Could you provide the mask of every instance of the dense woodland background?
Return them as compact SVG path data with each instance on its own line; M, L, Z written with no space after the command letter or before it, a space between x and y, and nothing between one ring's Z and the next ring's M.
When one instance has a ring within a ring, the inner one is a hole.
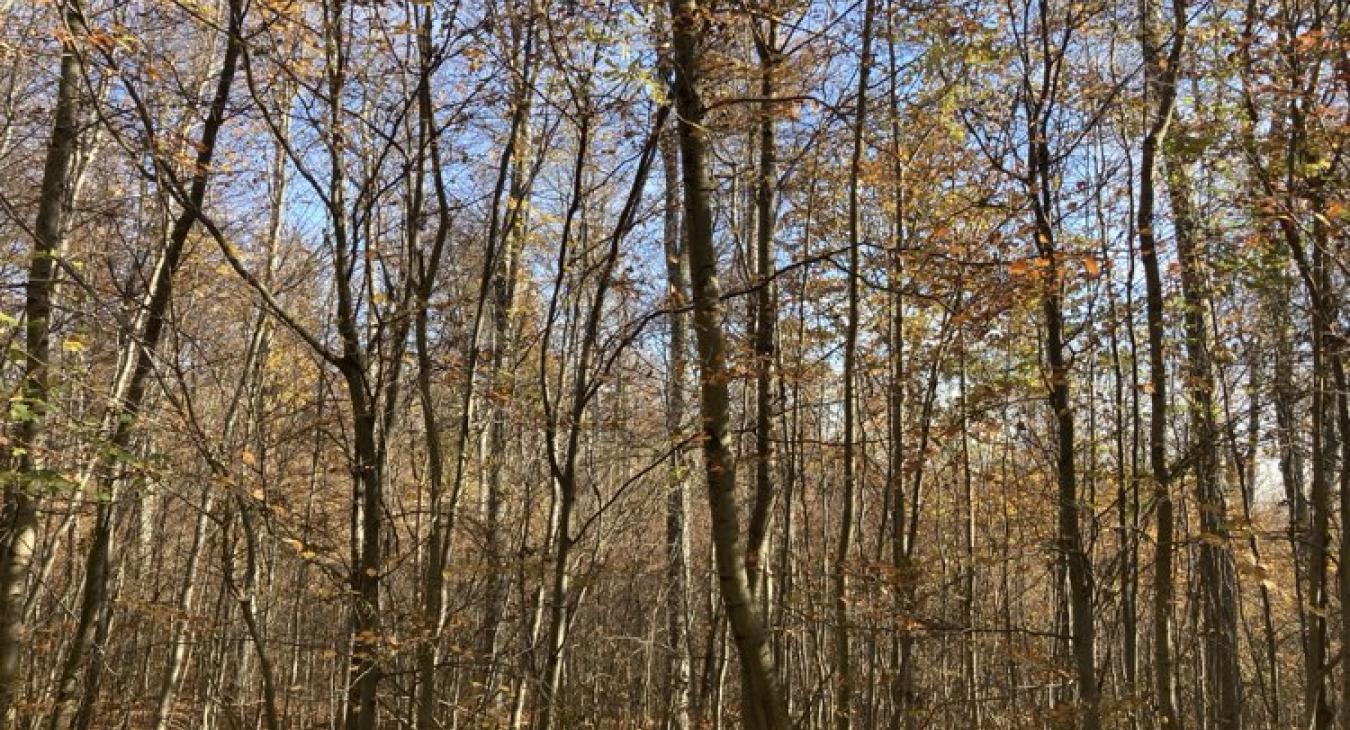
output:
M1350 726L1350 508L1350 228L1350 2L1336 0L461 0L0 0L0 380L5 390L0 537L0 729L466 728L1324 728Z

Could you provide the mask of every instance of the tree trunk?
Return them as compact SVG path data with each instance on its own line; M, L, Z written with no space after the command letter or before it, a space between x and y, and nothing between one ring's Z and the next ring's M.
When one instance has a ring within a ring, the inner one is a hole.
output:
M1199 570L1204 631L1204 653L1208 691L1212 703L1210 723L1221 730L1235 730L1242 726L1242 684L1238 650L1236 576L1227 518L1226 491L1220 481L1219 456L1220 433L1216 421L1213 374L1204 317L1210 308L1208 285L1200 249L1200 230L1190 198L1191 184L1187 172L1188 162L1182 155L1167 154L1168 187L1174 215L1183 293L1187 368L1194 443L1192 450L1201 531Z
M1175 598L1173 557L1175 520L1167 459L1167 367L1165 359L1165 313L1163 287L1155 233L1155 177L1158 157L1172 123L1175 105L1177 69L1184 43L1185 11L1183 0L1173 0L1176 18L1169 55L1162 57L1154 28L1154 7L1149 0L1140 3L1146 98L1157 97L1146 108L1150 114L1148 131L1143 143L1139 184L1138 236L1140 261L1145 274L1150 377L1150 397L1149 454L1155 494L1157 528L1154 569L1153 622L1154 696L1160 721L1169 728L1182 729L1182 719L1177 709L1173 647L1172 611Z
M507 587L502 540L502 508L504 504L502 478L507 440L507 405L512 399L514 390L513 375L505 366L513 344L511 336L515 315L519 252L524 240L528 209L527 197L533 182L529 150L530 122L534 92L534 14L530 9L527 16L515 26L522 66L511 104L514 116L511 133L517 137L510 144L514 151L504 230L501 234L502 249L494 267L492 286L492 326L491 359L486 380L491 392L485 450L487 506L486 523L487 597L478 649L486 668L479 676L485 701L491 702L496 690L493 674L501 618Z
M849 730L852 725L852 710L855 680L850 657L848 560L852 545L855 518L856 466L855 432L857 419L855 397L856 363L859 311L860 248L861 244L860 174L863 158L868 84L872 59L872 36L875 7L875 0L865 0L850 169L848 200L849 261L847 293L847 314L843 355L843 462L842 503L833 579L835 669L836 673L835 724L837 730Z
M56 274L56 260L64 233L66 193L78 136L79 86L84 75L76 42L83 20L72 2L64 2L63 9L67 34L63 41L51 135L47 147L25 293L24 318L24 359L21 398L11 405L7 421L13 434L8 467L14 474L4 482L5 502L0 521L0 730L9 730L17 721L14 705L26 632L23 619L29 570L37 540L36 494L43 488L35 479L39 461L36 454L43 418L47 411L52 303Z
M1026 102L1030 136L1027 164L1028 194L1032 201L1037 252L1045 265L1042 300L1042 310L1045 328L1045 351L1049 369L1049 403L1055 426L1056 477L1058 486L1058 548L1065 564L1068 584L1068 625L1078 700L1075 716L1083 730L1097 730L1101 721L1101 700L1095 673L1095 642L1092 567L1081 536L1081 511L1075 462L1075 418L1070 390L1070 367L1066 358L1065 325L1063 307L1062 259L1056 245L1053 212L1051 156L1049 145L1048 100L1044 95ZM1049 12L1042 1L1040 13Z
M691 663L688 620L689 546L686 525L688 506L687 473L689 468L682 449L677 449L671 457L669 492L666 501L666 609L668 656L667 727L671 730L686 730L690 727L689 706ZM670 371L667 388L667 430L673 447L682 440L682 423L685 416L688 338L688 317L682 310L688 302L688 262L684 249L679 204L680 196L678 162L674 129L663 130L660 143L665 183L663 238L667 277L667 300L672 311L670 315Z
M706 18L697 0L671 0L674 89L682 161L686 242L690 262L695 335L698 350L704 463L707 477L714 549L722 598L750 688L749 694L764 710L765 730L786 730L790 725L766 637L763 619L752 598L745 569L735 490L735 467L729 434L730 412L726 345L721 323L722 313L710 197L711 181L708 166L708 130L703 125L705 109L701 94L702 58Z

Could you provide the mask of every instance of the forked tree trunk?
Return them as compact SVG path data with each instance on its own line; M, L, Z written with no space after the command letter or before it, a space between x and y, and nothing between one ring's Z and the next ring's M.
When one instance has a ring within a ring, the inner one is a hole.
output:
M744 553L736 501L734 457L730 440L729 378L725 337L722 328L722 306L713 233L707 128L703 124L705 110L701 90L705 18L704 9L696 0L671 0L674 91L682 163L686 241L690 263L695 336L698 349L703 447L715 556L722 599L750 688L747 695L762 708L765 730L787 730L790 724L766 637L764 619L753 601L744 564Z
M1174 599L1174 530L1175 520L1167 459L1167 367L1165 357L1165 319L1163 286L1155 233L1155 178L1157 163L1173 119L1176 96L1177 65L1183 48L1185 24L1184 0L1174 0L1176 19L1169 55L1163 57L1158 46L1153 3L1147 0L1140 3L1148 128L1142 147L1139 187L1138 233L1140 261L1145 274L1150 380L1149 464L1154 485L1157 527L1155 550L1153 617L1154 698L1160 719L1167 727L1181 730L1183 718L1178 713L1174 670L1172 614Z

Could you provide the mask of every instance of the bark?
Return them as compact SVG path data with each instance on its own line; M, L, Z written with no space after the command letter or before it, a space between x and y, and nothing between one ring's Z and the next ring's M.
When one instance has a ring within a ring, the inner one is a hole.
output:
M859 309L860 250L861 243L860 172L864 152L868 85L872 60L872 42L875 0L865 0L860 59L849 178L848 208L849 212L849 257L846 322L843 355L843 464L842 503L833 579L835 667L836 671L835 724L837 730L848 730L852 725L852 708L855 689L850 654L848 565L854 532L857 455L855 446L856 414L856 367Z
M682 166L686 242L690 262L694 328L699 362L700 396L704 460L712 525L712 535L721 595L752 697L764 710L765 730L787 730L789 721L765 632L764 619L752 599L744 564L744 552L735 493L735 467L729 432L730 414L726 344L721 322L722 314L710 195L711 183L705 110L702 94L703 48L707 24L703 7L695 0L671 0L674 88Z
M25 292L24 317L24 354L21 398L10 409L7 420L12 437L4 483L5 501L0 520L0 730L13 728L17 720L14 707L22 653L26 638L24 619L28 575L37 540L37 479L39 437L47 410L50 378L52 297L56 276L56 261L64 235L66 195L78 138L79 86L83 74L76 38L83 25L78 9L70 2L61 4L68 36L62 43L56 102L44 165Z
M1153 622L1154 696L1160 721L1170 728L1181 728L1183 719L1178 712L1173 654L1174 552L1174 514L1167 454L1167 367L1165 357L1165 313L1163 287L1155 231L1155 178L1157 162L1171 126L1174 114L1178 65L1184 45L1185 7L1183 0L1173 0L1175 17L1170 50L1166 57L1162 57L1154 27L1154 6L1149 0L1141 3L1141 33L1145 66L1145 94L1150 117L1141 157L1138 210L1139 257L1145 274L1150 378L1149 459L1155 494L1157 529L1154 570Z
M668 657L667 662L668 690L667 727L673 730L686 730L690 727L689 696L691 665L688 619L689 567L689 545L687 531L688 493L687 476L689 466L682 450L677 450L671 457L669 493L666 502L666 609ZM673 128L662 132L660 143L665 185L664 192L663 244L666 261L667 300L672 311L670 318L670 372L667 388L667 431L673 445L682 439L682 425L687 407L686 386L688 366L688 317L682 310L688 302L688 263L684 248L680 212L679 166Z

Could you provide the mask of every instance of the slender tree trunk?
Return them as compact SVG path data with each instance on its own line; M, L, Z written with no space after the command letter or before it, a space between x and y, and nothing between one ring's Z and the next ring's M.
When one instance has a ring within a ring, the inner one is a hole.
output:
M1333 716L1327 684L1330 680L1328 625L1330 584L1327 574L1330 538L1330 473L1334 423L1331 419L1334 405L1326 400L1335 382L1328 372L1340 355L1328 340L1339 339L1331 330L1336 320L1330 302L1330 281L1324 228L1319 223L1314 229L1312 258L1310 262L1299 231L1282 219L1285 241L1302 279L1311 304L1311 481L1306 520L1300 524L1302 542L1307 545L1308 577L1305 664L1305 723L1315 730L1332 727Z
M593 370L600 344L600 325L620 254L620 243L633 225L669 109L664 105L658 108L651 133L645 143L629 193L602 258L595 267L599 269L578 345L579 350L573 368L569 403L566 415L567 435L560 454L559 447L560 414L548 394L548 372L547 361L552 332L557 321L558 297L571 255L569 248L574 218L582 207L583 183L592 111L586 99L580 112L579 139L573 179L572 198L562 231L553 296L549 305L543 341L540 347L540 380L545 410L545 443L551 475L556 483L560 505L554 554L551 599L541 730L550 730L556 723L567 631L570 624L569 567L570 554L576 539L572 534L571 522L578 496L578 463L584 417L595 393Z
M1187 368L1194 443L1192 450L1201 532L1199 567L1208 691L1213 704L1211 722L1221 730L1235 730L1242 725L1242 683L1238 650L1236 576L1227 518L1226 491L1220 482L1219 455L1220 433L1216 422L1213 375L1204 315L1210 307L1208 286L1200 252L1199 227L1190 198L1191 192L1186 160L1180 155L1169 154L1167 161L1168 188L1174 214L1185 311L1183 317L1186 340Z
M896 730L904 724L912 725L918 718L911 710L913 688L911 662L912 640L909 629L909 617L916 580L909 564L910 547L906 538L908 527L906 480L905 425L907 374L905 363L905 250L907 234L906 221L906 164L901 155L900 107L897 86L900 69L896 51L896 30L894 26L894 7L889 4L886 12L888 55L888 109L891 131L891 153L894 157L892 246L889 277L890 289L890 379L888 390L889 434L888 491L890 495L891 563L897 582L893 603L895 614L903 622L892 644L892 660L895 665L890 691L891 715L890 728Z
M414 340L417 363L417 382L419 405L427 444L428 496L430 519L426 566L423 578L422 617L424 634L417 650L417 694L416 727L420 730L430 730L435 727L437 694L436 665L439 655L440 630L444 624L443 574L443 542L446 538L440 517L443 508L444 457L432 389L432 364L428 332L427 302L424 296L419 304L414 323Z
M978 696L980 660L975 631L976 619L977 564L976 559L977 537L977 505L971 461L970 434L971 429L967 382L967 353L964 336L962 335L959 372L961 479L965 508L963 523L963 534L965 564L961 571L962 622L967 632L963 639L964 647L962 668L967 715L963 719L972 730L982 727L983 717L981 702Z
M346 386L352 419L353 453L352 535L354 559L350 580L352 594L351 631L351 659L346 726L349 730L373 730L377 726L380 640L380 580L383 551L381 528L383 518L382 469L376 445L376 417L368 394L364 360L353 345L347 345L348 352L340 369ZM350 332L343 340L355 343L355 327L344 327ZM349 309L347 314L339 314L339 320L352 321Z
M1068 585L1068 625L1078 700L1077 723L1085 730L1097 730L1101 722L1101 699L1095 672L1095 632L1093 610L1093 585L1091 559L1084 546L1081 531L1081 513L1075 457L1075 418L1070 389L1070 366L1066 357L1065 322L1063 307L1062 256L1056 244L1053 210L1051 155L1048 141L1049 127L1048 90L1042 88L1040 96L1026 102L1030 130L1027 161L1029 193L1032 203L1037 252L1045 263L1042 304L1045 332L1045 353L1049 368L1049 403L1055 425L1056 476L1058 487L1058 548L1064 560ZM1043 18L1048 11L1046 2L1042 0L1039 11Z
M689 546L686 525L688 498L687 482L688 464L682 450L677 449L671 458L669 491L666 504L666 611L668 655L667 664L668 689L666 726L672 730L686 730L690 727L689 694L691 663L688 620ZM662 156L665 186L664 199L663 238L667 277L667 300L672 311L670 318L670 372L667 389L667 430L673 446L682 439L682 423L685 416L688 339L687 315L681 311L688 301L688 263L683 244L679 204L680 192L675 133L673 128L662 131L660 151Z
M63 41L51 133L46 153L25 293L24 318L24 359L21 398L10 407L8 426L13 434L8 459L13 476L4 482L5 504L0 519L0 730L16 726L15 700L26 633L23 619L29 570L37 540L36 494L43 487L33 479L40 460L35 455L48 403L52 297L56 276L56 261L64 232L66 194L78 137L79 86L82 79L80 52L75 43L83 22L73 3L62 2L67 34Z
M777 319L775 289L772 280L774 270L775 192L777 181L775 122L776 112L772 104L765 102L758 105L758 158L755 185L755 279L757 288L752 305L751 318L753 333L755 384L754 465L755 490L747 527L746 567L750 590L767 622L772 601L767 558L776 492L774 477L776 462L773 446L773 370ZM777 21L771 18L753 29L756 50L760 65L760 97L771 100L776 92L775 78L780 61L777 37ZM747 709L746 728L763 727L762 709L757 709L747 695L742 703ZM742 689L745 693L752 684L742 676Z
M1121 624L1123 680L1127 696L1140 700L1147 696L1148 690L1139 687L1138 564L1139 551L1136 532L1139 508L1134 498L1137 494L1138 472L1134 463L1137 450L1132 438L1132 430L1137 433L1136 412L1132 414L1127 408L1125 390L1127 382L1122 352L1121 326L1133 328L1133 313L1128 304L1123 310L1113 283L1106 286L1110 317L1107 331L1112 372L1113 442L1115 457L1114 471L1118 538L1118 589L1120 593L1119 619ZM1099 191L1096 202L1096 212L1102 232L1102 259L1109 260L1111 242L1107 236L1106 209ZM1128 711L1130 729L1137 730L1145 714L1141 706ZM1130 262L1126 268L1126 288L1132 287L1134 280L1133 242L1129 247ZM1127 164L1127 172L1133 177L1133 167L1131 159ZM1132 402L1137 404L1137 395L1132 395Z
M557 480L555 498L559 504L555 534L552 539L554 552L549 593L549 615L547 637L545 646L546 658L544 671L541 678L542 706L538 727L542 730L549 730L557 724L559 697L561 690L567 627L570 621L568 610L570 579L568 569L572 546L571 519L576 499L576 479L573 471L565 480Z
M445 623L444 576L446 552L452 535L450 530L456 494L446 506L444 491L445 456L432 386L433 364L428 328L430 302L451 225L448 196L443 175L431 84L431 37L434 15L429 6L424 14L418 14L418 42L421 76L417 90L419 147L424 144L429 159L420 158L409 219L414 221L421 215L425 197L422 186L425 163L429 161L437 204L437 226L431 250L425 257L413 253L417 261L416 297L413 326L417 397L426 444L429 522L425 569L421 577L423 632L416 653L416 671L415 726L417 730L430 730L436 726L437 680L436 672L441 631ZM417 250L417 228L413 225L409 243L410 253Z
M553 532L545 538L552 551L548 595L548 616L543 667L539 677L540 691L537 728L550 730L556 723L568 621L569 563L573 542L571 520L577 497L577 476L576 471L579 419L585 407L584 394L587 389L587 369L596 334L591 328L600 313L594 309L587 313L585 336L573 365L571 398L567 405L566 439L561 438L562 407L550 392L548 382L550 377L549 358L570 257L576 219L584 204L586 160L591 138L593 115L588 99L578 99L578 130L571 177L570 199L563 223L558 250L556 275L546 317L543 341L539 349L539 379L545 413L545 446L557 517ZM559 392L566 374L566 364L558 365ZM583 258L583 267L589 270L596 264Z
M488 668L479 675L485 699L490 701L496 692L493 671L507 585L501 536L503 530L501 522L504 499L502 481L507 435L507 405L513 397L513 375L505 366L513 344L511 336L515 315L519 252L524 240L529 194L533 177L530 171L529 136L534 93L534 62L537 57L533 52L535 25L533 11L529 10L516 29L522 65L511 103L514 116L511 133L517 137L510 143L514 151L505 223L506 230L501 233L502 249L494 267L492 286L492 352L486 380L491 391L485 453L487 468L486 558L489 562L486 604L478 649Z
M378 416L367 372L368 362L357 311L359 294L354 287L358 232L348 227L348 136L343 102L348 78L348 40L344 22L348 14L343 0L337 0L325 9L325 70L328 98L328 124L332 138L328 145L330 172L328 199L336 304L334 323L342 353L333 361L344 383L350 416L351 497L349 511L350 576L349 656L344 727L348 730L374 730L378 723L378 688L380 681L380 586L383 556L383 468L377 443Z
M1307 520L1307 498L1304 487L1304 452L1300 441L1296 406L1298 397L1293 375L1294 350L1290 330L1289 303L1284 293L1291 284L1286 277L1280 277L1275 286L1263 294L1264 319L1273 335L1272 393L1279 471L1287 513L1286 539L1289 547L1292 589L1295 600L1299 648L1306 652L1308 644L1308 623L1305 600L1306 548L1302 536ZM1279 726L1278 718L1282 708L1278 699L1273 704L1277 711L1272 717L1274 725Z
M746 554L748 576L752 593L759 590L767 561L764 557L776 495L773 481L774 459L772 433L772 399L775 332L777 323L775 289L771 281L774 273L775 189L777 183L775 113L771 104L760 104L758 144L759 155L755 197L756 209L756 285L754 308L754 337L756 397L755 414L755 496L748 526ZM771 100L775 93L775 76L780 62L776 21L768 20L762 32L756 29L756 46L760 64L760 97ZM767 596L763 596L762 606L768 606Z
M1332 362L1333 377L1336 387L1336 411L1340 433L1341 467L1339 478L1339 502L1342 524L1342 536L1338 556L1341 566L1350 565L1350 541L1345 538L1350 527L1350 384L1342 358L1338 355ZM1350 623L1346 620L1350 604L1350 571L1343 568L1338 572L1340 600L1342 608L1340 665L1342 672L1342 684L1340 694L1339 723L1342 728L1350 727L1350 673L1350 652L1346 652L1350 644ZM1337 345L1345 346L1343 341Z
M1248 426L1245 448L1240 447L1236 433L1230 431L1229 436L1233 464L1241 498L1242 518L1247 525L1253 524L1253 505L1257 480L1261 418L1260 383L1266 372L1257 353L1262 339L1258 334L1247 348L1248 396L1247 412ZM1265 661L1268 674L1259 667L1256 676L1270 724L1278 726L1281 713L1277 699L1280 695L1281 673L1279 667L1280 638L1277 633L1270 581L1260 574L1269 569L1262 552L1257 532L1250 530L1247 539L1257 576L1263 634L1265 641ZM1224 419L1233 423L1237 420L1228 389L1220 379L1220 385L1224 387ZM1217 341L1222 335L1215 322L1214 335Z
M1165 316L1163 286L1155 233L1155 178L1158 159L1172 122L1176 97L1177 65L1183 48L1185 15L1183 0L1174 0L1178 21L1173 33L1170 53L1164 59L1157 44L1153 3L1147 0L1141 2L1141 33L1145 66L1145 90L1149 120L1141 157L1138 208L1139 255L1145 277L1148 332L1148 357L1150 372L1150 396L1149 457L1154 486L1157 527L1154 569L1153 624L1154 695L1160 721L1170 728L1181 729L1183 717L1178 713L1173 655L1174 551L1174 515L1167 456L1167 367L1165 357Z
M188 640L188 626L186 621L176 621L171 630L169 657L158 691L155 705L154 726L156 730L165 730L169 727L177 688L181 681L192 642ZM181 576L176 605L179 614L187 616L192 610L201 551L212 523L215 497L212 487L207 485L197 506L197 515L186 563ZM220 442L229 445L234 437L242 399L256 377L270 337L270 326L267 321L268 313L261 308L244 360L240 378L221 430ZM265 280L270 283L276 258L276 249L282 221L286 183L284 150L279 145L275 151L271 176L270 213L266 246L268 265Z
M522 141L527 109L525 104L516 104L513 110L507 140L498 161L486 236L486 242L472 320L469 326L469 342L465 350L467 363L460 396L452 451L453 467L447 495L433 497L430 534L428 547L429 559L423 582L423 618L434 637L439 634L445 620L445 604L443 594L446 588L444 567L448 564L456 526L456 514L465 479L468 440L475 409L475 394L480 342L483 333L484 313L491 298L494 275L498 268L498 247L502 234L502 199L509 190L508 184L517 155L516 144ZM434 647L431 658L423 655L419 672L421 730L431 726L436 690ZM432 170L437 176L437 193L443 218L442 235L448 234L448 198L438 162L433 162ZM532 67L535 33L526 33L523 51L526 69ZM423 44L429 54L431 49L429 37ZM433 134L431 152L436 153L435 138ZM523 700L524 685L516 700ZM429 107L430 97L423 105Z
M258 661L262 695L261 708L262 712L261 723L266 730L281 730L277 706L274 669L260 622L254 597L257 586L258 561L257 550L257 530L248 511L251 507L237 494L234 501L234 514L226 517L222 545L225 557L223 571L226 589L238 604L254 654ZM239 585L235 578L233 561L234 541L229 532L229 527L236 519L243 534L245 554L245 568L243 585ZM241 654L241 667L247 658L247 654ZM247 651L247 646L241 646L241 651Z
M849 730L852 725L852 709L855 683L850 656L848 566L854 531L857 454L855 449L856 411L856 357L859 311L859 290L862 213L860 206L860 172L864 152L868 85L872 60L872 37L875 8L875 0L865 0L861 50L849 177L848 209L849 213L849 260L847 295L847 314L843 355L843 472L841 517L835 556L833 581L835 669L836 673L835 724L837 730Z

